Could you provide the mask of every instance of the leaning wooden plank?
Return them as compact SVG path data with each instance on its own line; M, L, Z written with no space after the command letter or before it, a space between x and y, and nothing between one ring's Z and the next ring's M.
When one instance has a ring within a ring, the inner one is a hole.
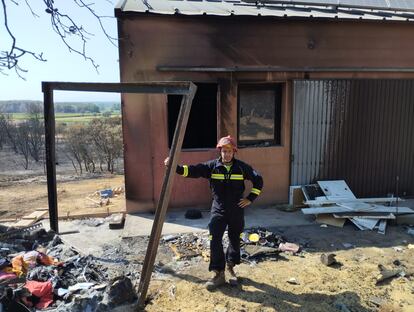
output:
M387 220L381 220L378 227L378 232L379 234L383 234L384 236L386 228L387 224Z
M181 149L187 123L190 112L191 106L197 87L190 82L189 85L189 94L183 96L174 134L169 155L170 157L170 162L165 173L153 224L146 254L141 272L141 275L138 287L138 304L141 308L144 307L146 300L146 296L153 269L162 230L170 197L176 167L178 163L178 157Z
M50 209L46 207L42 207L44 208L37 208L34 210L39 211L47 211Z
M338 206L325 206L327 207L305 208L301 209L301 211L305 214L312 214L333 213L339 213L350 212L350 210L351 209ZM398 212L399 213L414 213L414 212L411 208L405 207L390 207L377 205L374 209L364 210L363 209L359 210L351 211L354 212L381 212L394 213L394 214Z
M13 224L13 227L26 227L31 225L37 222L37 220L33 219L21 219L21 220Z
M394 219L396 218L394 214L385 212L381 213L377 212L373 213L369 212L370 213L364 212L351 212L349 213L341 213L333 214L334 217L337 218L341 219L352 218L356 217L370 219Z
M330 214L318 214L316 218L316 222L321 224L325 224L337 227L343 227L346 221L346 219L339 219L335 218Z
M305 201L304 204L309 205L325 205L341 203L346 202L355 202L376 203L392 203L397 201L397 197L385 197L383 198L357 198L352 200L346 199L340 199L330 200L326 199L310 200ZM398 201L404 201L403 199L399 198L398 197Z
M30 219L39 220L48 214L48 211L35 211L30 214L22 217L22 219Z
M12 222L16 222L17 220L17 218L3 218L5 219L0 219L0 224L5 223Z

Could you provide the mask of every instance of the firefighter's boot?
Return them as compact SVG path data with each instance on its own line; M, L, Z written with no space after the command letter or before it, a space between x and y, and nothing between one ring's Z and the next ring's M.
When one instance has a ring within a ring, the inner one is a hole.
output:
M230 276L229 279L229 284L233 286L238 286L238 280L237 276L234 271L234 266L236 266L232 263L231 262L227 263L227 268Z
M225 271L220 271L214 270L214 276L206 282L205 287L206 285L207 290L213 290L225 284Z

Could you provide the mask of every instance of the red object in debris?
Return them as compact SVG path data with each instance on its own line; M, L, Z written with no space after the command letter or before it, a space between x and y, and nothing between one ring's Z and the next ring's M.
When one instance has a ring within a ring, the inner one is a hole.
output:
M35 308L41 309L46 308L53 303L53 287L51 282L49 281L45 282L31 281L27 281L24 287L28 289L32 294L40 299L40 301L36 304Z

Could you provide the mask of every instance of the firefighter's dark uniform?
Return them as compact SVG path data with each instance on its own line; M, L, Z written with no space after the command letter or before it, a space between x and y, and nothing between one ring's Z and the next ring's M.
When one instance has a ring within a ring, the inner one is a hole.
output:
M211 241L210 246L210 261L209 270L224 270L226 261L235 264L240 264L240 236L243 230L244 224L244 209L238 206L239 201L243 198L243 194L245 190L244 180L250 180L253 184L250 194L246 198L253 202L260 193L263 185L263 178L251 166L239 160L234 158L231 167L225 167L220 158L199 164L187 166L185 165L177 167L177 173L185 177L192 178L197 178L201 177L209 179L213 199L211 211L211 219L209 225L210 237ZM228 229L229 245L225 256L223 250L222 239L226 226Z

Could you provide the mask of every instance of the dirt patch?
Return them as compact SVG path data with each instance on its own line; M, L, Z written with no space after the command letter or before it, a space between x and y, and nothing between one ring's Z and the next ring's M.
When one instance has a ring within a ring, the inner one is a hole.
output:
M38 162L31 161L26 171L23 166L24 160L20 154L16 154L9 146L5 146L0 152L0 203L0 219L13 218L18 218L39 208L44 208L48 207L46 170L44 162L42 160ZM119 174L112 175L101 172L78 175L74 169L70 160L60 147L56 149L56 174L58 194L58 200L59 216L66 216L69 214L98 213L125 210L125 198L124 194L115 198L111 198L108 206L102 207L85 198L98 190L116 187L124 187L124 178L123 174ZM121 159L116 168L121 173L123 172L123 164Z
M414 249L407 248L408 243L413 242L412 236L407 235L403 227L391 227L385 237L375 233L358 232L350 225L342 229L322 229L317 226L306 226L302 234L299 228L288 228L282 229L286 236L295 241L307 242L309 247L304 248L305 252L298 256L283 253L278 257L251 265L244 263L237 267L241 285L237 288L227 285L212 292L205 290L204 283L209 277L208 264L200 258L198 262L190 261L183 263L181 272L172 272L169 277L157 280L157 275L150 285L149 297L150 301L145 311L237 311L320 312L349 311L356 312L383 311L414 312L414 276L398 276L377 284L377 278L380 272L379 264L391 269L403 268L405 272L413 272L414 268ZM327 266L321 263L320 257L323 252L334 252L339 263L333 266ZM294 278L298 284L292 284L287 281ZM174 267L173 263L166 267ZM367 237L360 238L367 233Z
M91 201L86 198L98 190L117 187L124 187L124 176L120 175L107 175L99 177L87 177L86 179L81 177L74 177L75 181L61 182L57 182L59 216L86 213L95 213L125 210L125 194L110 199L110 205L100 206ZM47 192L47 184L38 177L35 181L14 183L0 188L0 214L1 218L20 217L38 208L48 207Z

